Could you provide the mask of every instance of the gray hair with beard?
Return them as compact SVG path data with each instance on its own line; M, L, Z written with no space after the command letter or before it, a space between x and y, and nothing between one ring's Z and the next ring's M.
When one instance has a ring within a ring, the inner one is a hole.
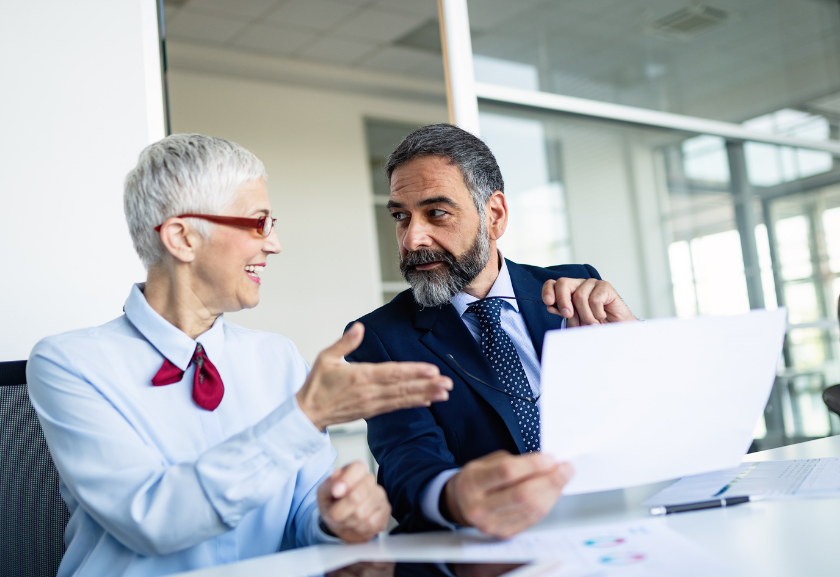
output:
M403 276L411 286L415 301L422 307L433 307L442 306L450 302L452 298L472 282L485 267L490 257L490 245L486 222L482 216L479 221L479 229L471 246L462 256L457 257L446 251L423 249L409 252L400 262L400 269ZM415 266L431 262L442 262L444 266L428 271L418 271Z
M419 128L404 138L388 158L385 169L389 182L396 168L418 157L433 156L443 158L459 168L479 215L479 229L471 247L462 256L456 256L444 250L423 249L409 252L400 262L400 270L406 281L411 285L415 301L422 307L442 306L450 302L453 297L471 283L485 267L490 257L490 244L486 222L486 203L496 190L504 192L504 182L496 159L485 143L471 133L450 124L436 124ZM438 261L445 265L428 271L418 271L416 266Z

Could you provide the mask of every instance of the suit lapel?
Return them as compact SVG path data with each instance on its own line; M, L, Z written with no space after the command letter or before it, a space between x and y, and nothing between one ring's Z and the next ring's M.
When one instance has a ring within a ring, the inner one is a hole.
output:
M545 333L549 330L561 328L562 317L547 312L545 305L541 303L542 295L542 284L523 268L505 258L515 294L515 296L533 299L540 302L521 300L517 302L532 340L538 359L541 360L543 342Z
M506 425L520 452L525 453L525 445L508 395L502 392L503 387L481 349L451 304L441 307L420 309L416 304L415 328L425 332L418 340L443 361L498 413ZM496 390L479 382L469 375L476 377L498 389Z

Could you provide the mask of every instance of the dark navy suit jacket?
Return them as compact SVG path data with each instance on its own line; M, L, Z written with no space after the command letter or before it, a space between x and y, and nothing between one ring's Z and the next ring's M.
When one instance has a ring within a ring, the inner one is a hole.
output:
M382 307L359 319L365 326L364 343L346 359L353 362L421 361L437 365L443 375L450 377L454 384L448 402L432 403L431 407L402 410L368 419L368 440L371 450L379 465L379 481L385 489L393 508L394 517L401 523L396 532L412 532L441 528L425 518L421 510L422 494L429 482L442 471L462 466L468 462L500 449L516 454L524 453L524 443L508 396L469 377L467 372L499 389L504 389L478 344L452 305L422 309L416 303L410 290L406 290ZM518 304L537 354L541 358L544 333L549 330L560 328L561 317L548 313L541 301L542 287L546 280L563 277L601 279L596 270L588 265L563 265L547 268L519 265L508 260L507 264L515 295L536 301L519 300Z

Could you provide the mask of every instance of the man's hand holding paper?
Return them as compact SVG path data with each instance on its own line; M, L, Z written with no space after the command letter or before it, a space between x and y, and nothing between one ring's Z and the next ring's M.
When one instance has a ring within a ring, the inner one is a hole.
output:
M452 520L461 526L473 526L487 534L507 539L532 525L544 516L555 504L564 486L572 476L573 468L567 463L557 463L550 457L537 452L523 455L512 455L504 451L498 451L468 463L446 486L444 497Z

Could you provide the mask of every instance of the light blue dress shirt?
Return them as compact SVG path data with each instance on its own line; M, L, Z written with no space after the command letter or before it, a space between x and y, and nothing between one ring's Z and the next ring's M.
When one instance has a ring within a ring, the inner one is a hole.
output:
M502 326L511 339L517 351L534 395L540 396L540 366L538 357L523 317L519 310L518 301L511 299L502 299L503 303L500 316ZM453 530L455 526L444 518L439 509L440 494L447 481L461 469L457 468L445 471L437 475L428 485L421 500L421 509L426 519ZM468 329L477 342L481 343L480 327L477 316L473 313L466 312L469 305L479 299L464 292L460 292L452 298L451 302ZM515 295L506 262L499 252L499 257L502 263L498 276L487 296L504 296L511 297Z
M30 395L60 476L60 490L71 516L64 538L67 546L58 576L156 576L211 566L309 544L338 541L320 531L316 491L322 480L331 473L335 454L327 434L319 432L298 407L294 396L310 370L291 341L275 334L244 329L218 318L210 330L193 340L154 311L143 296L143 285L134 285L126 302L123 316L98 327L74 331L44 339L34 347L26 370ZM213 412L198 407L191 398L194 366L188 366L198 341L222 376L225 388L222 404ZM150 383L166 358L186 372L181 382L157 388Z

